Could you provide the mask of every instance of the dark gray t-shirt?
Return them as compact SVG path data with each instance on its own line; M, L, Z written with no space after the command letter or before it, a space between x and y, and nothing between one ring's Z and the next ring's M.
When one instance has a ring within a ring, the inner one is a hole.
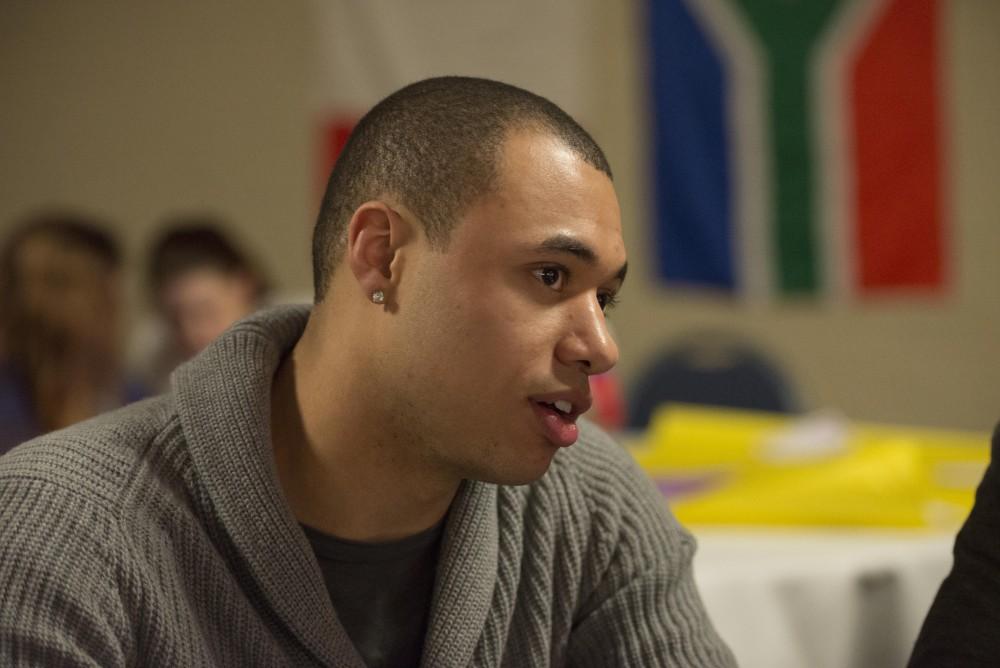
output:
M402 668L419 665L430 608L440 542L444 524L444 520L427 530L401 540L381 543L367 543L345 540L302 525L320 565L329 594L340 621L369 668Z

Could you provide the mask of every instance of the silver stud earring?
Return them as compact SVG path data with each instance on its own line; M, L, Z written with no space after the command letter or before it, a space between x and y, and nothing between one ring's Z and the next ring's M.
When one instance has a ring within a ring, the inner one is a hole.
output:
M385 300L385 293L381 290L374 290L371 295L371 301L376 304L384 304Z

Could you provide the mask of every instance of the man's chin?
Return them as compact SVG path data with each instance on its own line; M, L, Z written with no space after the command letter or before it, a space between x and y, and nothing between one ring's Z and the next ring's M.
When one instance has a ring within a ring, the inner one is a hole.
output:
M515 486L531 484L545 475L551 465L554 455L558 451L554 448L544 456L530 459L526 458L516 461L509 462L507 466L496 467L488 471L480 471L478 475L470 476L470 478L489 483L508 486Z

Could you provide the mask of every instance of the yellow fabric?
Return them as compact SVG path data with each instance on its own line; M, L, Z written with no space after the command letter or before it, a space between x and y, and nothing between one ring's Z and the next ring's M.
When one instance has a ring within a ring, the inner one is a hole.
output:
M954 527L962 522L973 504L974 491L989 460L989 434L849 423L827 416L800 418L733 410L674 405L658 412L647 433L633 448L633 454L650 476L660 481L709 480L699 492L672 498L671 507L681 521L693 525L705 524L811 526Z

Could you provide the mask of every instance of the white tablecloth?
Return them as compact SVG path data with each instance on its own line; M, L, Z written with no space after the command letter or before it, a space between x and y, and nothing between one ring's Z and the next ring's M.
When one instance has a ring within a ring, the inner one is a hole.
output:
M951 568L954 535L887 531L749 530L694 529L699 545L694 564L695 578L713 622L743 668L890 668L904 665L938 587Z

